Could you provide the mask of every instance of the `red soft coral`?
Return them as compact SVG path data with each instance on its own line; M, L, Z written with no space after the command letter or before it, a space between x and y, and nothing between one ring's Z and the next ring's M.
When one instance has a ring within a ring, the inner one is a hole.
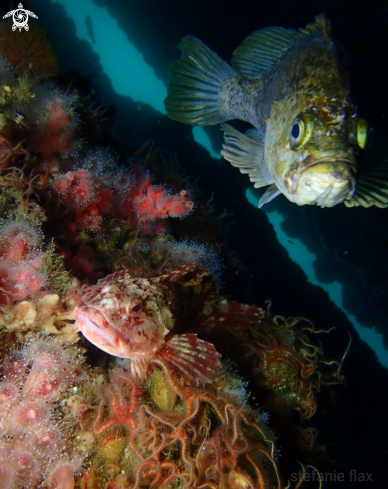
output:
M194 206L193 202L189 199L189 191L183 190L178 194L171 194L168 190L161 186L153 186L148 176L140 184L130 195L137 222L144 232L149 232L155 229L156 221L170 217L184 217L192 211ZM164 227L159 225L159 235Z

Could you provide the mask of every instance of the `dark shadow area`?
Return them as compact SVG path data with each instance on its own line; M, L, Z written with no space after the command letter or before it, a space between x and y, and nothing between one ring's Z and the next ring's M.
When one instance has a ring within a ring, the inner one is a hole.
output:
M343 472L346 480L339 487L357 488L372 487L370 483L349 483L348 473L354 468L359 473L373 473L374 487L383 487L382 461L387 454L385 441L388 436L385 405L382 399L388 384L388 371L380 365L371 349L361 341L343 312L333 304L323 290L310 284L299 267L290 260L285 250L280 246L264 212L255 209L244 199L249 180L226 162L218 162L193 140L190 127L170 120L145 104L139 105L135 100L116 94L110 80L102 71L98 56L92 50L92 37L89 43L76 39L74 22L66 16L62 6L43 0L30 8L39 15L39 22L48 29L56 47L64 80L71 80L70 70L76 70L92 80L91 89L103 104L113 106L117 113L115 125L110 128L110 137L119 152L130 154L150 138L169 155L176 154L182 168L200 188L206 201L213 193L216 212L225 210L234 216L230 225L228 247L237 254L245 268L239 276L226 278L226 286L230 299L264 306L265 300L272 299L274 314L309 317L317 329L337 328L321 338L326 357L340 360L348 344L348 331L353 339L344 367L346 383L337 387L335 403L324 400L314 422L319 427L319 441L327 446L325 461L320 470ZM388 10L383 1L357 2L320 1L314 2L269 2L245 1L239 4L217 0L121 1L95 0L96 5L105 6L160 79L167 82L168 65L180 55L175 47L183 35L195 34L226 60L246 36L259 28L270 25L301 27L323 11L331 18L335 35L353 60L355 89L363 116L375 127L377 145L384 147L384 135L388 133L388 101L384 61L386 57ZM372 209L350 209L340 206L330 209L295 206L280 196L272 205L285 217L284 228L288 235L302 240L317 257L314 267L321 282L337 280L343 285L345 307L365 326L377 326L378 331L388 337L386 322L388 314L387 289L388 210ZM208 130L216 148L220 139L219 127ZM324 488L338 487L338 483L325 482Z

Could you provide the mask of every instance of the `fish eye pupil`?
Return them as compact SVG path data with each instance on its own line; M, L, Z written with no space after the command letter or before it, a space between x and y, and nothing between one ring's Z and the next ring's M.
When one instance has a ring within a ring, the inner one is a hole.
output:
M133 309L133 312L138 312L140 310L141 306L138 304L137 304L133 307L132 311Z
M300 131L299 123L295 123L292 128L291 133L292 137L295 139L297 139L299 137Z

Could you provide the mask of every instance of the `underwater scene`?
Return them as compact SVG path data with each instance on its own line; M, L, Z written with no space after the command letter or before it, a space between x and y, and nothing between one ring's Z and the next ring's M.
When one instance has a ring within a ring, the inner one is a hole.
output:
M387 488L388 290L388 97L384 63L388 41L388 3L381 1L308 1L148 0L4 0L0 5L0 489L326 489Z

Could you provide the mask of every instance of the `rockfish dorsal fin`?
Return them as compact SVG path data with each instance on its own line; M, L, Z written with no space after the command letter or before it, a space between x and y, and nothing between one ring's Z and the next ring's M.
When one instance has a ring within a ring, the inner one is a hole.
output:
M242 174L248 174L255 187L259 188L273 183L273 179L268 170L264 160L264 134L256 129L249 129L244 135L228 124L221 124L224 131L224 137L225 141L221 151L222 156L234 166L238 168Z
M357 207L355 206L369 207L374 206L382 208L388 207L388 161L386 161L368 169L360 174L359 180L357 186L356 192L350 200L345 200L344 202L347 207Z
M261 77L272 70L278 63L293 43L305 35L305 34L289 28L275 27L267 27L254 32L246 38L240 46L234 51L231 63L233 67L243 76L250 79Z

